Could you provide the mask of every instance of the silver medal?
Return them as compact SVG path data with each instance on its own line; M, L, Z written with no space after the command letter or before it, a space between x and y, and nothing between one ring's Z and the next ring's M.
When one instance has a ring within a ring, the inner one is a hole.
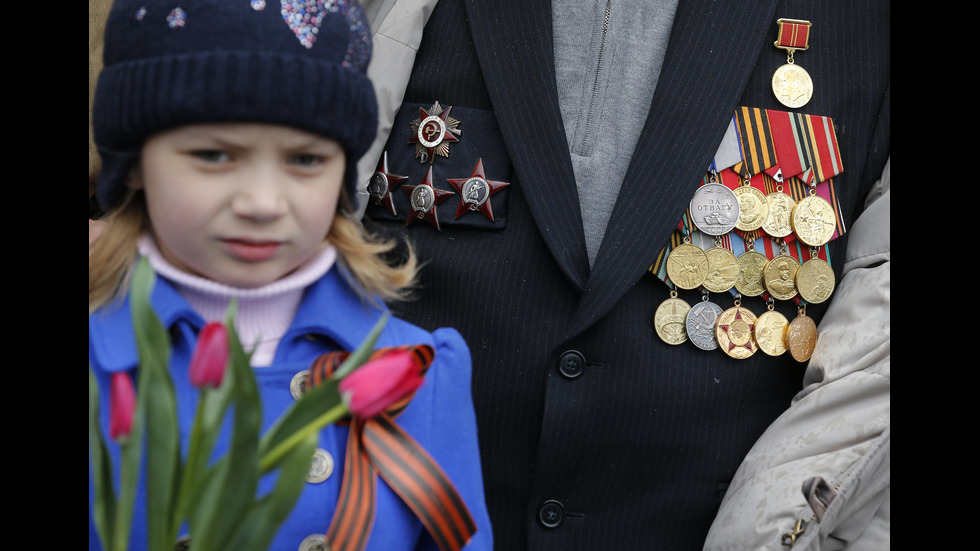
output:
M716 183L707 183L697 189L690 203L690 210L692 221L703 233L714 236L724 235L732 230L739 219L740 212L738 200L733 191L724 185Z
M716 349L718 345L715 333L715 324L719 315L723 312L722 308L714 303L706 300L693 305L686 319L686 328L688 336L692 343L702 350L711 350Z

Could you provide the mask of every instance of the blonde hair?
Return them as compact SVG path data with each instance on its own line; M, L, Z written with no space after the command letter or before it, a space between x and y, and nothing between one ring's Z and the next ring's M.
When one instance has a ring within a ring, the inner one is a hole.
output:
M401 264L392 264L385 256L397 247L396 240L386 240L368 232L360 222L344 212L346 208L339 208L326 238L337 249L339 262L346 268L342 272L349 283L365 302L378 305L378 301L393 301L408 300L416 280L418 268L417 259L413 249L406 240L407 256ZM137 252L139 236L150 228L143 190L127 190L122 204L107 215L105 228L90 246L89 253L90 294L89 299L91 313L124 296ZM349 205L346 192L342 191L340 205Z

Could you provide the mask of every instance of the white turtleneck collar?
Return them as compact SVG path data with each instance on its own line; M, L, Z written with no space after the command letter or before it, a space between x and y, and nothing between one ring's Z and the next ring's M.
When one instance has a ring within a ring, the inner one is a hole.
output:
M236 330L245 349L256 346L251 361L252 367L269 366L272 362L278 342L290 325L297 310L305 289L329 271L336 259L336 249L328 243L314 256L290 274L269 284L255 288L245 288L233 287L180 270L164 259L151 236L145 233L140 239L138 247L140 254L147 256L151 265L160 277L167 279L198 313L207 321L223 322L231 297L237 298Z

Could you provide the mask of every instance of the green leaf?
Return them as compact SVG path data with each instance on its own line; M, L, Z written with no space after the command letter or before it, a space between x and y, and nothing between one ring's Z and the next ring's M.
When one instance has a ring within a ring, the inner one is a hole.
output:
M89 370L89 433L91 464L95 497L93 508L93 518L99 538L105 551L113 551L111 535L115 518L116 499L113 481L112 462L99 425L99 391L97 381L90 365Z
M275 487L270 493L255 502L249 510L236 535L224 549L228 551L266 551L281 524L286 520L306 485L306 477L309 471L312 458L318 439L316 433L310 433L293 448L282 461Z
M146 421L146 454L147 534L149 551L172 551L179 524L174 518L176 482L180 468L180 440L177 416L175 389L169 373L170 345L167 331L151 308L149 300L156 277L146 257L141 257L134 273L130 297L133 325L140 357L138 404L137 408Z

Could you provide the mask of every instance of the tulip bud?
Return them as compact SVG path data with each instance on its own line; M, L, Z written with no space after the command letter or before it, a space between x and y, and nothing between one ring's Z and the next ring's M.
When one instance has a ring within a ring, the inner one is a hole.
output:
M229 354L229 344L227 330L223 324L216 322L209 322L202 329L190 361L189 372L190 381L196 388L210 387L215 388L220 386L227 365Z
M412 354L406 350L397 349L365 364L356 369L341 380L338 387L343 401L353 415L365 419L373 417L382 412L393 403L413 392L421 385L424 380L413 360Z
M110 385L110 421L109 432L112 439L121 443L130 435L132 428L136 397L132 379L128 372L115 372L111 374Z

